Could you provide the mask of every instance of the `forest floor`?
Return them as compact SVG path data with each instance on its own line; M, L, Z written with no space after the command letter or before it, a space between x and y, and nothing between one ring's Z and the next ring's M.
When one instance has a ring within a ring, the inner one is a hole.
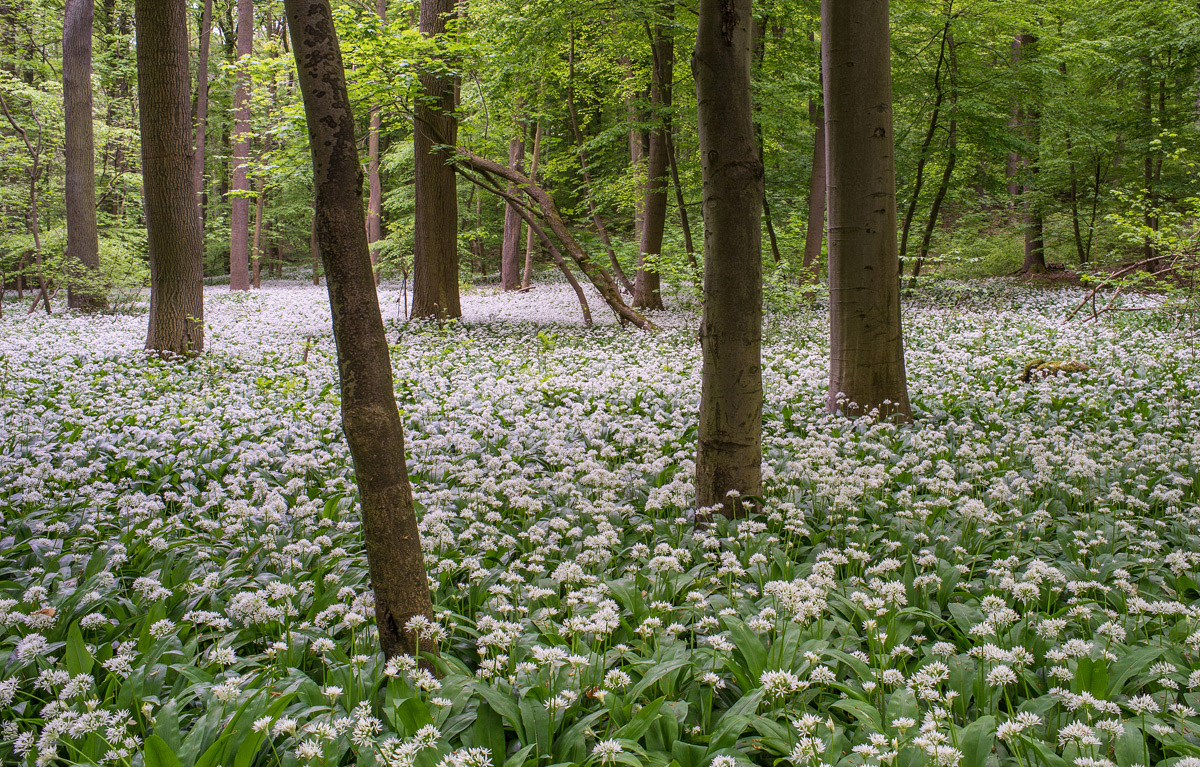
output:
M98 763L158 767L377 764L411 767L528 767L562 764L727 767L737 764L855 767L1092 767L1200 764L1200 535L1200 367L1195 340L1157 312L1114 313L1090 323L1064 321L1081 290L1036 290L1003 280L925 290L904 306L907 364L916 423L903 427L847 421L824 414L828 320L820 309L768 314L764 330L765 513L754 519L696 529L690 517L699 364L695 310L660 313L655 334L621 329L597 298L591 305L601 327L583 329L573 295L563 286L540 287L526 295L469 294L461 323L398 323L399 290L381 290L436 612L440 675L378 654L348 453L343 441L325 288L275 284L253 294L206 293L207 355L176 364L143 357L144 316L4 315L0 336L0 763ZM1020 383L1023 364L1034 359L1083 361L1090 372Z

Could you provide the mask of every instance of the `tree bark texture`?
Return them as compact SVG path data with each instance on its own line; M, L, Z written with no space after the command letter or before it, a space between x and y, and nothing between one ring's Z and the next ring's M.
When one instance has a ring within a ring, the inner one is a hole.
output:
M436 646L413 630L412 618L432 619L432 607L404 451L403 430L395 399L392 368L369 254L362 197L363 177L355 139L355 123L345 81L344 68L328 0L284 0L307 121L314 174L316 234L327 278L341 389L343 425L350 448L361 502L363 529L381 647L387 656L436 650Z
M420 76L424 95L415 104L414 147L415 190L415 232L413 317L446 319L461 317L458 268L457 229L458 222L456 176L450 163L457 138L454 78L434 72L425 72ZM419 31L428 38L444 34L447 18L457 13L455 0L420 0Z
M633 307L655 310L663 308L661 293L661 278L656 261L661 254L666 216L670 161L669 144L674 56L673 30L668 26L674 15L674 0L668 0L660 4L660 13L664 22L655 25L651 41L652 58L651 107L654 126L651 130L646 165L646 181L637 273L635 277ZM651 263L648 269L647 258Z
M512 203L506 203L502 237L501 264L501 283L504 291L518 290L521 286L521 261L520 240L522 219ZM525 124L518 118L519 135L511 139L509 145L508 166L519 173L523 173L525 134ZM510 196L519 195L519 191L511 182L507 191Z
M136 0L138 93L144 193L151 280L149 320L146 349L157 352L186 355L203 352L203 262L202 239L193 174L193 154L190 94L188 11L186 0Z
M67 0L63 24L63 89L65 128L64 144L65 156L64 192L67 224L66 259L69 270L75 274L68 287L68 307L87 310L103 309L107 304L99 279L99 250L95 186L92 71L93 0ZM76 278L82 282L80 287L75 286Z
M888 0L822 0L821 12L828 179L828 225L831 359L828 410L857 417L877 410L880 418L910 419L902 336L896 220L893 125Z
M253 0L237 0L237 48L238 64L233 104L235 112L232 181L230 256L230 291L248 290L250 286L249 266L250 188L248 174L250 147L250 74L246 60L253 53Z
M763 196L763 170L758 154L751 97L751 0L700 0L697 41L692 60L698 108L698 135L703 177L703 206L705 234L704 308L701 322L702 380L696 467L696 502L698 509L716 508L731 517L746 510L746 504L729 494L761 496L762 412L761 328L762 324L761 208Z

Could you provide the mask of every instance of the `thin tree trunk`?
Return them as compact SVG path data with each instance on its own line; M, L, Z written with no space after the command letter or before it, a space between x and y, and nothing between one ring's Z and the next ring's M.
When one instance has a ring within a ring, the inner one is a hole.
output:
M762 124L756 120L755 125L756 142L759 161L764 167L764 193L762 207L762 214L763 222L767 231L773 260L776 264L780 263L781 259L777 238L771 214L770 204L766 192L765 159L765 151ZM765 14L761 19L757 16L753 19L752 30L752 48L753 52L752 67L752 76L754 80L759 80L762 76L761 72L766 52L766 43L765 28L769 20L769 15Z
M827 183L827 157L826 134L824 108L823 103L809 102L810 119L815 123L812 169L808 202L808 216L806 224L806 236L802 272L805 279L817 281L817 267L821 254L826 231L825 226Z
M1041 202L1038 198L1038 177L1040 170L1040 110L1038 102L1040 98L1040 89L1035 89L1035 93L1024 106L1021 111L1023 122L1022 129L1024 137L1033 150L1033 156L1022 159L1025 169L1024 180L1021 187L1021 195L1024 206L1024 222L1025 244L1022 273L1041 274L1047 271L1045 256L1044 229L1044 215ZM1021 52L1022 57L1032 60L1037 57L1037 36L1023 32L1018 38L1014 49Z
M198 200L203 200L205 167L206 139L209 92L208 78L212 23L213 0L204 0L199 39L195 128L195 158L193 168L193 183Z
M320 252L317 234L317 223L315 209L310 224L310 250L312 261L312 283L315 287L320 285Z
M383 239L382 220L382 188L380 172L381 106L377 105L371 109L368 136L368 186L369 190L366 223L371 262L377 285L380 277L378 268L379 250L377 243ZM387 0L376 0L375 7L381 26L386 22Z
M632 294L634 287L622 269L594 199L591 177L581 129L579 123L574 96L574 30L572 26L569 42L567 100L572 129L581 165L585 196L598 234L606 250L615 277L628 294Z
M525 261L521 284L522 289L529 289L532 277L535 233L533 227L528 226L525 254ZM538 178L538 168L539 164L543 129L541 120L535 126L533 149L529 176L536 182Z
M427 70L420 77L425 97L417 100L415 107L414 146L415 190L415 242L412 316L416 318L452 319L461 316L457 238L458 221L456 175L449 162L457 139L457 123L455 115L455 78ZM456 0L421 0L419 25L420 33L430 39L445 33L447 19L456 14Z
M957 159L957 91L956 87L957 59L951 30L947 27L945 35L949 50L950 66L949 72L950 80L950 116L947 141L947 159L939 185L930 209L923 235L919 253L908 286L909 291L914 290L924 262L930 250L932 236L936 226L941 208L949 189Z
M260 175L256 180L256 200L254 220L252 248L252 284L255 289L261 288L261 272L263 256L262 249L262 237L264 196L264 180Z
M352 456L362 511L362 526L381 648L388 658L405 654L436 653L437 645L427 632L421 632L413 619L433 620L432 605L411 489L405 461L403 429L395 399L393 373L370 257L362 199L363 176L355 139L355 123L348 96L343 65L328 0L284 0L307 120L314 175L316 234L326 273L338 361L343 425Z
M533 215L523 205L515 205L514 208L525 222L531 235L536 235L550 254L566 280L575 292L580 305L586 327L592 327L593 321L589 306L584 291L566 263L558 249L542 227L537 222Z
M253 51L253 0L237 0L237 48L238 64L233 104L233 109L235 113L232 182L230 258L230 291L246 290L250 289L249 268L249 193L250 189L248 171L250 148L250 99L251 77L247 62Z
M761 357L762 306L761 261L761 208L763 197L763 171L758 155L751 98L751 0L700 0L696 47L691 61L698 107L698 136L704 188L705 258L704 303L701 325L702 377L696 465L696 502L698 510L714 509L730 517L745 512L748 505L740 496L761 496L762 426L763 395Z
M29 315L35 311L39 301L43 301L48 315L52 312L47 291L43 263L40 234L40 224L37 185L42 175L41 161L43 142L43 129L31 104L31 116L37 127L37 137L36 142L30 139L28 130L16 122L2 94L0 94L0 110L16 133L20 136L30 158L27 174L30 204L27 215L27 225L33 239L35 264L38 278L39 293L29 310Z
M136 0L138 93L142 151L143 180L151 278L150 312L146 348L155 352L185 355L203 352L203 263L202 240L194 183L190 93L188 12L186 0Z
M634 207L633 228L634 240L640 244L642 238L645 213L645 198L646 190L644 184L639 177L642 171L642 166L646 159L646 148L641 127L642 117L638 110L634 100L634 93L626 94L624 102L627 119L632 126L628 132L628 142L631 172L635 175L633 194ZM634 75L631 58L622 55L618 61L631 81ZM634 293L636 302L636 286Z
M894 170L894 150L888 0L822 0L821 10L828 174L830 333L831 358L828 410L854 416L876 413L879 418L908 420L911 416L905 373L900 301Z
M520 240L522 219L512 203L507 203L505 210L502 238L501 263L501 283L504 291L518 290L521 286L521 263ZM524 150L526 126L520 117L518 123L519 136L509 140L508 166L519 173L523 172ZM510 195L516 195L518 191L511 183L507 190Z
M697 261L687 206L680 181L675 144L672 133L667 133L668 153L670 161L670 170L677 204L687 257L697 284L702 283L702 272Z
M638 263L634 287L633 306L637 308L662 309L660 268L655 262L661 255L666 216L669 163L669 135L671 130L670 111L672 104L672 92L674 49L671 27L666 26L674 21L674 0L666 0L658 5L663 22L656 24L651 37L652 61L651 106L655 126L650 135L649 150L646 163L646 182Z
M74 275L68 282L68 307L86 310L103 309L107 303L99 277L99 247L96 209L92 86L91 82L92 56L93 0L67 0L64 11L62 61L65 132L64 142L65 160L64 199L66 210L67 233L65 254L69 272Z

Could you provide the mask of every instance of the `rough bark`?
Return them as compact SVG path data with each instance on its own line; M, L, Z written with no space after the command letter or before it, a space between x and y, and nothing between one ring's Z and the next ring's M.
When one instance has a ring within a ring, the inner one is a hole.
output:
M533 270L533 264L535 231L532 226L528 226L525 253L524 269L520 286L524 289L530 287ZM535 129L529 177L537 182L543 130L543 125L540 120L536 125ZM567 278L573 281L573 276ZM565 274L569 275L569 269Z
M649 136L649 148L646 161L646 181L637 273L635 277L633 307L655 310L663 308L660 273L653 263L661 254L666 219L668 176L670 161L669 144L674 54L672 31L668 25L674 17L674 0L668 0L660 4L659 8L663 23L656 24L651 38L652 62L651 95L651 108L654 120L654 127ZM647 259L652 263L647 268Z
M427 70L420 76L424 95L415 104L414 147L415 190L415 228L413 317L447 319L461 316L457 238L458 212L455 169L449 164L457 137L457 124L455 114L455 78ZM420 0L419 31L428 38L444 34L447 19L457 12L455 0Z
M238 65L233 103L235 113L232 161L230 259L230 291L248 290L250 286L249 258L250 206L250 188L248 172L250 148L250 71L244 64L253 51L253 0L237 0L237 49Z
M902 337L894 169L894 150L888 0L822 0L821 12L828 180L830 329L831 355L828 410L854 416L877 412L881 419L910 419Z
M366 225L371 262L377 285L379 281L378 261L380 248L375 244L383 239L382 218L382 186L380 174L380 155L381 109L377 104L371 109L368 136L368 199ZM375 0L375 10L382 27L386 20L387 0Z
M93 101L91 80L92 56L93 0L67 0L63 24L63 90L65 129L64 143L65 157L64 199L66 210L67 233L65 254L68 267L75 275L68 287L68 307L86 310L103 309L107 304L99 279L99 249L96 207L94 154ZM74 284L78 278L80 287Z
M506 203L502 237L501 260L501 283L504 291L518 290L521 286L521 263L520 240L522 219L512 203ZM509 145L508 166L519 173L523 172L525 144L525 123L518 118L519 135L511 139ZM510 183L507 194L515 196L519 193L516 187Z
M208 75L212 24L213 0L205 0L202 15L199 38L195 127L195 158L193 168L193 182L198 200L202 203L204 184L207 124L209 91Z
M136 0L138 93L145 209L151 278L150 310L146 348L154 352L186 355L203 352L203 265L202 238L194 184L190 92L188 15L186 0Z
M369 254L362 197L363 178L355 140L355 126L340 52L328 0L284 0L307 120L314 173L316 232L327 281L338 361L344 431L351 451L362 509L362 524L381 647L388 657L420 651L436 652L436 646L412 629L412 618L432 619L432 606L405 457L403 430L395 398L392 368Z
M761 496L762 408L761 328L762 322L761 243L762 166L758 156L751 99L751 0L700 0L697 42L692 59L698 109L698 135L703 177L705 242L704 306L700 332L702 352L702 380L696 467L696 502L698 509L716 508L731 517L748 509L739 496Z

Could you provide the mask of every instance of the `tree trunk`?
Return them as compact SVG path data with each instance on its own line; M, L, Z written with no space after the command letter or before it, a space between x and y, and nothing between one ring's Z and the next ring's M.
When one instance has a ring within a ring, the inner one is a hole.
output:
M695 280L698 285L702 282L702 273L696 257L689 216L685 199L680 181L675 144L672 133L667 133L670 168L683 237L688 260Z
M1044 237L1044 216L1041 206L1041 201L1037 198L1038 186L1037 180L1040 168L1040 111L1037 101L1040 97L1040 89L1034 87L1033 94L1021 110L1022 134L1026 141L1033 149L1033 156L1022 158L1024 177L1020 191L1024 209L1024 232L1025 236L1023 273L1038 274L1046 272ZM1017 37L1014 48L1023 58L1034 59L1037 54L1037 37L1031 34L1023 33Z
M63 94L65 125L64 147L65 155L64 199L66 210L67 233L65 254L69 272L74 274L68 285L68 307L90 310L103 309L107 303L99 279L99 248L96 210L92 86L91 82L92 56L93 0L67 0L63 24Z
M230 291L248 290L250 286L249 273L249 190L248 170L250 147L250 96L251 78L246 59L253 54L253 0L237 0L237 50L238 62L233 107L235 113L232 181L230 257Z
M396 403L391 362L369 253L362 199L363 178L355 138L355 124L328 0L284 0L307 120L313 165L317 238L327 277L341 389L343 425L352 456L362 509L362 525L381 648L389 658L405 653L436 652L436 644L413 627L412 618L432 619L432 605L405 458L402 424Z
M826 232L825 228L827 173L826 163L827 155L824 107L823 103L810 102L809 108L810 118L815 124L813 157L808 204L808 214L803 262L803 273L806 279L817 280L817 267L821 254Z
M771 210L766 190L765 161L765 150L762 123L756 120L755 129L758 157L764 168L764 193L762 207L762 219L767 232L773 261L778 264L781 260L777 237L771 214ZM755 16L752 27L752 79L756 81L761 80L763 63L765 59L766 47L765 29L769 20L769 14L763 14L762 18Z
M506 204L503 228L501 258L501 283L504 291L518 290L521 286L521 263L520 240L522 219L512 203ZM525 133L526 128L522 120L518 118L519 136L509 140L508 166L519 173L523 172ZM508 189L508 195L515 195L519 192L511 183Z
M942 177L930 209L929 215L924 231L918 257L908 284L908 290L912 291L915 287L924 262L930 250L932 236L937 223L941 207L946 197L957 161L957 122L956 118L957 98L954 82L956 65L953 40L948 29L951 64L951 113L948 127L947 150L947 157Z
M454 78L430 70L421 74L421 85L426 97L417 100L414 111L415 231L413 317L447 319L461 317L457 240L457 194L455 170L449 163L453 146L457 140ZM447 18L456 13L455 0L421 0L419 26L422 35L433 38L445 33Z
M377 105L371 109L368 137L368 184L369 190L366 223L371 262L377 285L379 281L378 259L379 255L378 242L383 239L382 222L382 187L380 175L380 154L381 108ZM381 26L386 22L387 0L376 0L375 7Z
M906 382L902 336L896 220L888 0L822 0L821 12L828 179L830 326L831 356L828 410L856 417L876 412L880 419L909 419L911 415Z
M703 362L696 465L696 508L716 510L731 517L747 510L739 496L761 496L762 408L761 328L762 324L761 208L763 197L763 171L758 155L751 98L751 0L700 0L697 42L692 59L698 109L699 154L702 163L705 237L704 303L700 334Z
M199 38L195 127L195 156L193 168L193 183L198 201L203 199L205 166L206 138L209 89L208 78L212 23L213 0L205 0L203 10Z
M189 61L189 28L186 0L136 0L138 90L145 210L151 278L150 310L146 349L157 352L186 355L203 352L203 245L194 184Z
M655 310L663 308L660 271L656 261L661 255L666 216L669 161L669 136L671 129L670 111L672 104L672 89L674 56L673 31L669 25L674 18L674 0L665 0L659 7L663 22L655 26L651 42L652 60L651 107L655 125L651 132L646 167L647 177L645 191L637 273L635 277L633 307Z
M251 277L253 287L258 290L261 286L261 270L263 257L262 238L264 199L264 180L260 175L256 180L256 199L253 232L253 238L251 247L252 257L252 264Z
M524 268L521 283L523 289L529 288L532 279L535 233L533 227L529 225L526 243ZM537 182L543 129L541 120L536 124L529 177ZM570 275L569 269L564 273ZM590 325L590 312L588 325ZM569 281L574 279L569 277Z

